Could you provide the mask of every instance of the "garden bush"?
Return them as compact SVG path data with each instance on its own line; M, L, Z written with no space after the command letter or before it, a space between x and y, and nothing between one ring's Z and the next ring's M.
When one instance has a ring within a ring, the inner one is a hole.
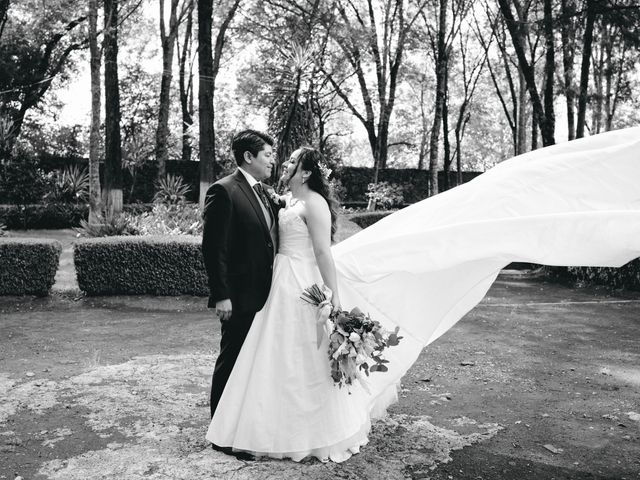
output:
M62 247L58 241L45 239L11 238L1 237L0 242L0 295L31 295L46 296L53 285Z
M4 223L7 229L54 229L69 228L79 226L81 219L87 218L88 214L88 205L71 203L51 203L47 204L19 205L0 205L0 223Z
M623 289L640 291L640 257L619 268L603 267L545 267L545 272L548 278L559 282L577 284L581 286L605 286L612 289Z
M201 235L203 226L202 214L197 203L188 203L183 202L176 204L155 203L151 211L142 213L138 215L130 215L126 217L130 228L135 231L137 235Z
M194 236L126 236L86 239L79 240L74 246L74 258L79 288L89 295L138 294L161 295L174 295L187 294L205 296L209 294L206 272L201 251L201 238Z
M379 182L377 183L371 183L368 185L367 198L374 203L374 205L382 207L384 209L389 209L401 207L404 202L404 186L397 184L391 184L387 182Z
M0 163L0 204L16 204L20 205L31 204L40 202L45 194L51 187L51 179L34 163L26 159L20 162L16 161L4 164Z
M348 216L349 220L355 223L362 228L366 228L392 213L395 211L375 211L373 212L365 212L352 214Z

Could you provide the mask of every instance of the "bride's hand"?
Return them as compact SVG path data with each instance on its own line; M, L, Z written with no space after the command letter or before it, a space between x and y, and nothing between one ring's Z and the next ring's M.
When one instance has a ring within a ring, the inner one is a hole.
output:
M331 302L333 306L333 311L338 311L338 312L342 310L341 306L340 299L338 298L334 295L331 301Z

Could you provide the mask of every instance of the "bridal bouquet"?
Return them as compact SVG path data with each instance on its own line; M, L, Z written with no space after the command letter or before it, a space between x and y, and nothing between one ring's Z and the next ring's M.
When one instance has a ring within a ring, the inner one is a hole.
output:
M335 384L340 387L344 385L351 386L356 379L360 382L364 389L368 391L363 375L369 376L369 372L384 372L389 370L385 364L389 361L383 358L382 353L387 347L396 346L402 337L398 336L398 326L392 333L387 330L377 321L373 320L356 307L349 312L342 310L334 310L330 300L331 292L326 286L320 287L316 283L303 291L301 298L308 303L317 307L317 328L318 338L317 345L319 349L324 335L328 335L329 343L328 353L331 369L331 375Z

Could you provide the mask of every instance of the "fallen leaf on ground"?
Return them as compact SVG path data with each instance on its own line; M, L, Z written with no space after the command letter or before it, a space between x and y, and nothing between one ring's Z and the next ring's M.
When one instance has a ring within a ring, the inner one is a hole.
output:
M555 454L558 454L563 452L563 449L559 448L556 447L550 444L546 444L542 446L549 451Z

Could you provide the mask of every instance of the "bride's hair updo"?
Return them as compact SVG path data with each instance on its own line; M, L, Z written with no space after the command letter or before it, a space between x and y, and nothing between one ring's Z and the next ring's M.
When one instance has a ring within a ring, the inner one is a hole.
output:
M337 203L333 195L329 181L324 173L326 169L324 157L318 150L305 146L299 148L298 163L296 169L301 168L302 170L312 172L306 183L310 189L316 192L322 196L328 204L331 215L331 239L334 240L334 236L337 229Z

